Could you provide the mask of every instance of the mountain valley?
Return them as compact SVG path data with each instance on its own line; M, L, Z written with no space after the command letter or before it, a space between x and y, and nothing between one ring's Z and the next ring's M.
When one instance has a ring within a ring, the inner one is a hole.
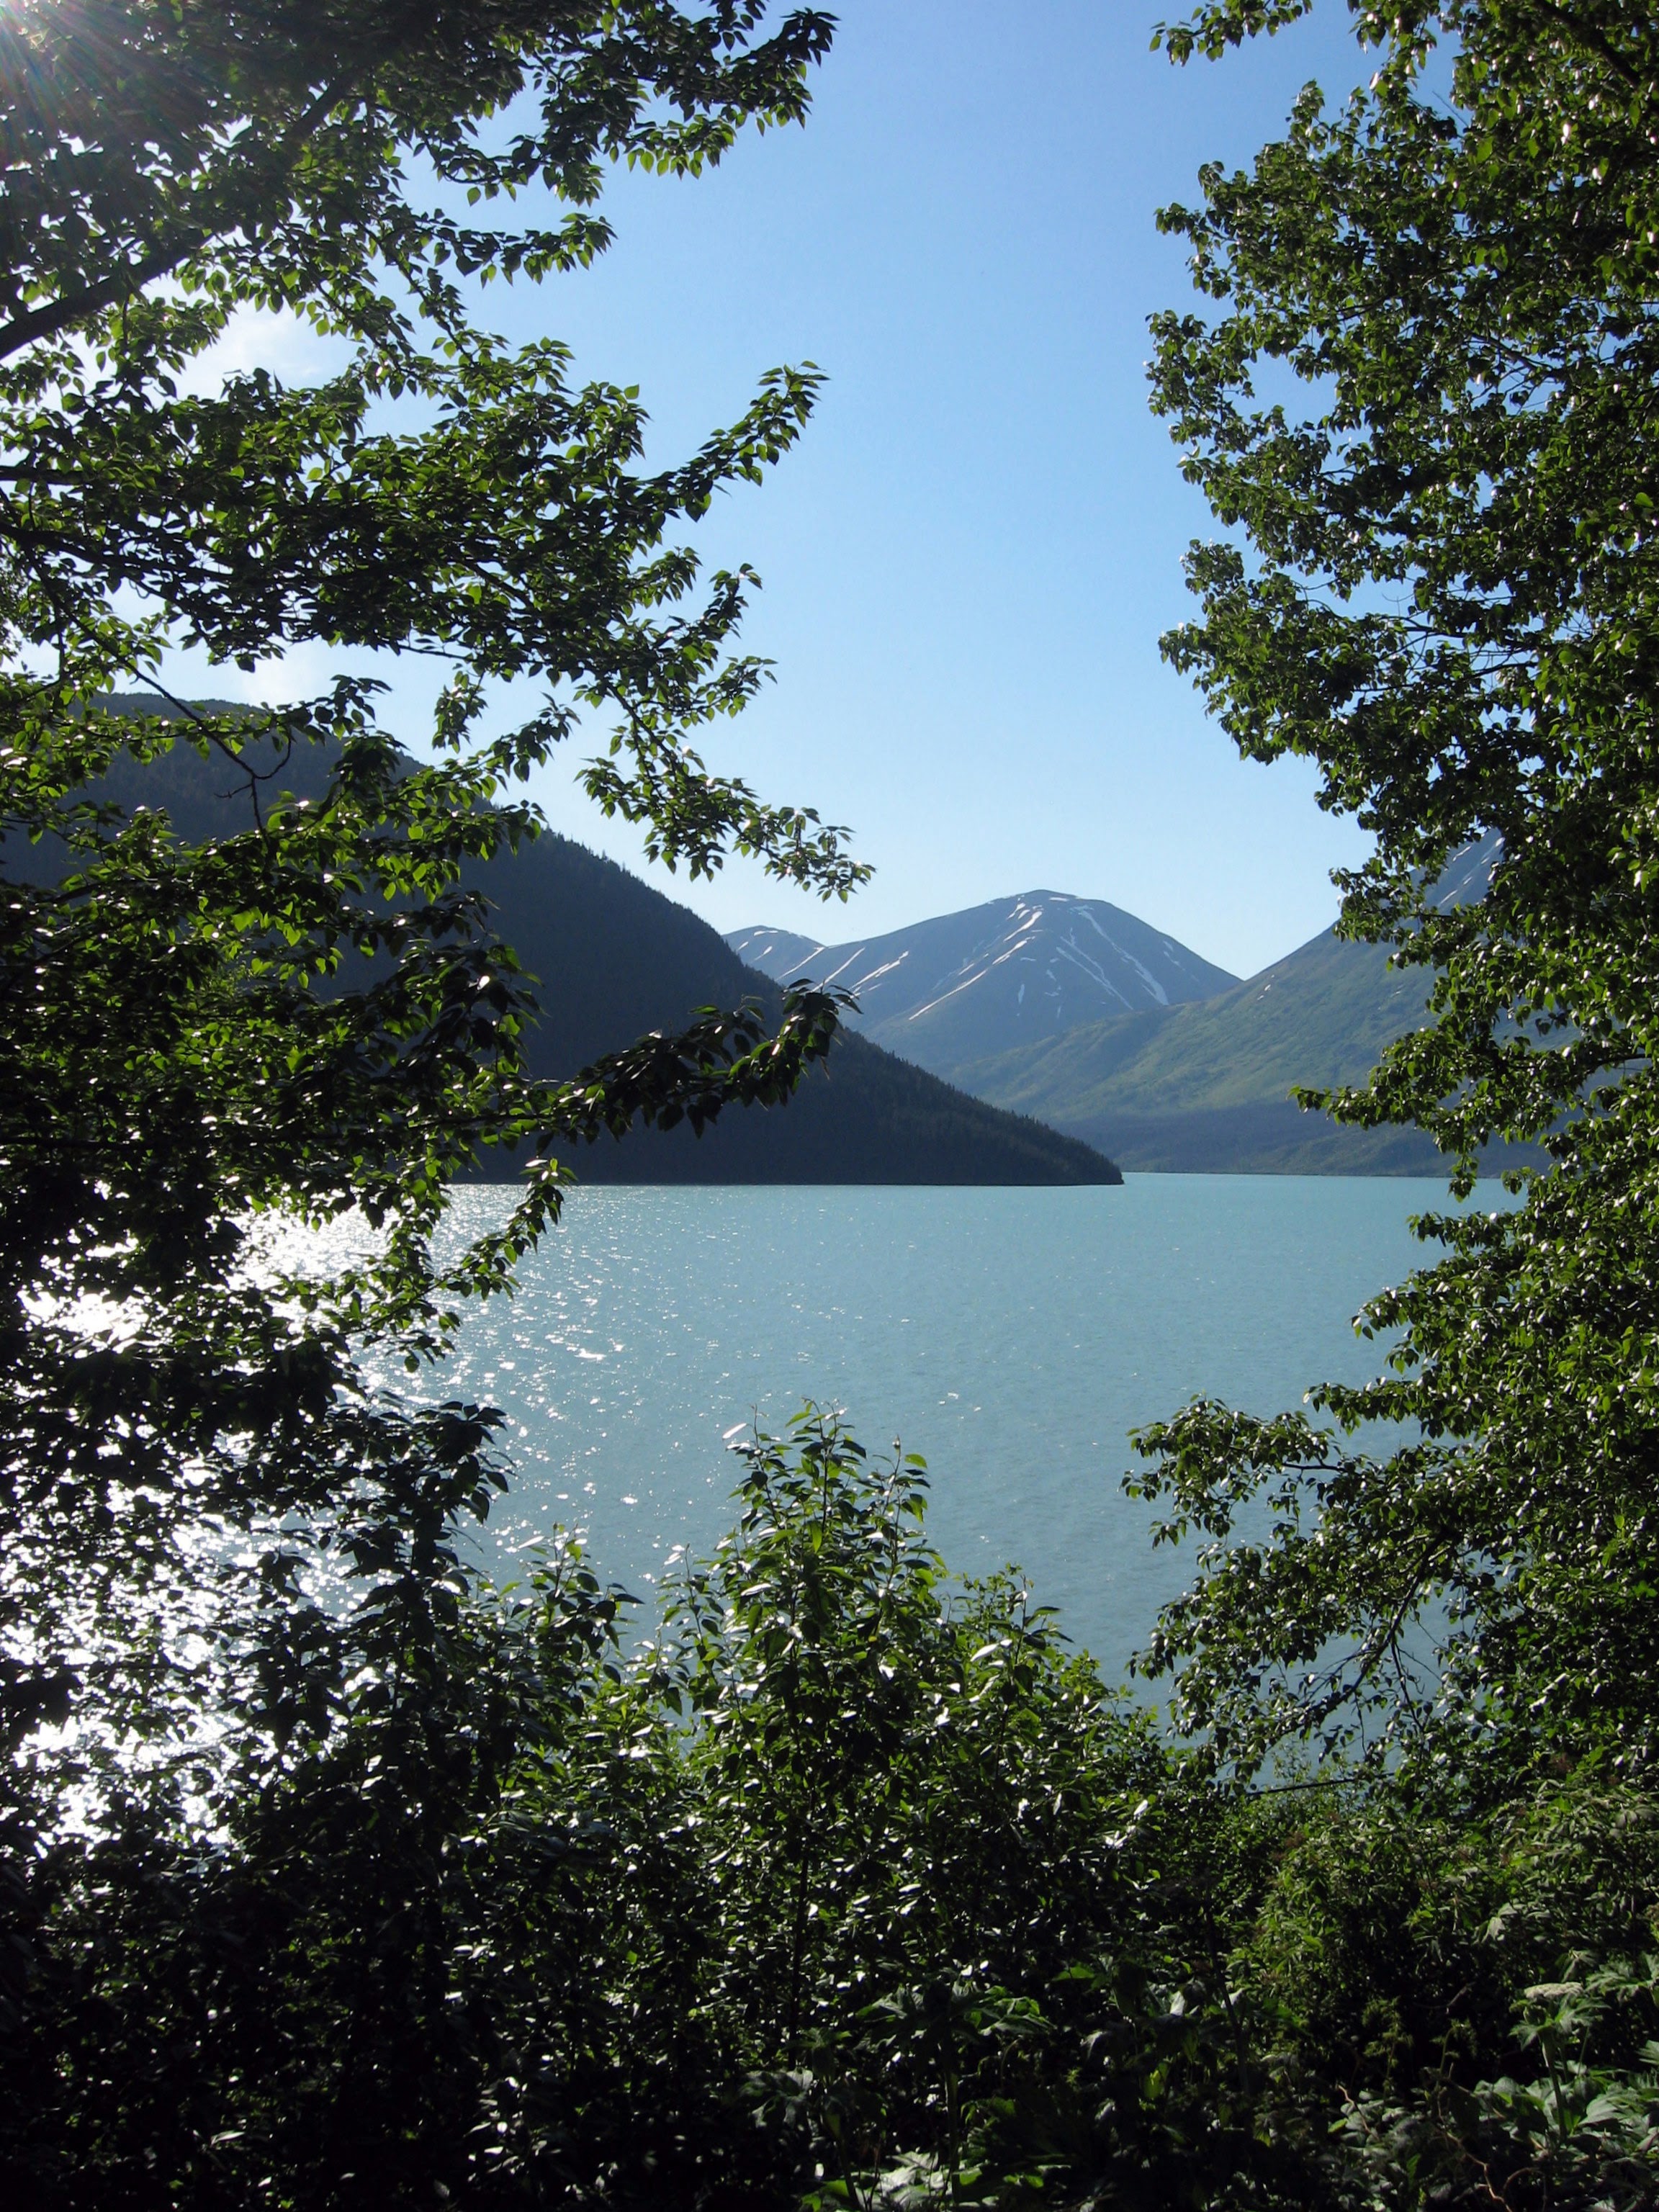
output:
M1119 1170L1089 1143L977 1098L850 1030L837 1039L828 1061L811 1069L786 1107L728 1110L699 1138L685 1122L669 1131L637 1127L623 1143L604 1139L570 1158L580 1182L1065 1185L1121 1182ZM708 924L617 865L550 831L469 873L492 909L491 920L536 981L541 1012L527 1041L532 1073L562 1079L648 1032L678 1030L698 1008L756 1000L775 1019L783 997L776 981L744 964ZM131 812L142 805L165 811L179 836L194 844L252 828L246 793L224 763L180 744L142 766L125 758L94 794ZM327 783L328 761L317 754L283 763L281 781L299 798L318 798ZM11 861L15 872L42 881L63 874L66 861L46 841Z
M772 975L837 981L858 994L866 1035L983 1100L1023 1112L1101 1147L1129 1170L1200 1172L1435 1174L1443 1163L1431 1139L1416 1129L1343 1127L1294 1103L1292 1086L1358 1083L1390 1041L1422 1021L1430 983L1425 970L1392 967L1386 949L1321 933L1256 976L1241 982L1118 908L1066 895L1035 891L875 938L829 947L787 933L751 928L731 933L726 941ZM1480 895L1489 856L1475 848L1455 863L1440 889L1445 899Z

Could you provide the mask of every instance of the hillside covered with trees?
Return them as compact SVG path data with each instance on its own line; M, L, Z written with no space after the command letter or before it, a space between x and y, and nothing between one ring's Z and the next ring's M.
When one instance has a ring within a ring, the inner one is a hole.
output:
M1329 1109L1345 1124L1434 1137L1466 1195L1484 1146L1540 1147L1513 1205L1420 1224L1424 1265L1367 1310L1382 1374L1276 1414L1197 1401L1139 1439L1162 1541L1197 1540L1139 1662L1167 1712L1105 1683L1006 1577L953 1583L926 1540L924 1474L809 1412L782 1440L751 1437L726 1541L644 1623L554 1533L511 1589L473 1565L468 1533L511 1480L510 1443L490 1408L368 1387L365 1348L436 1382L459 1315L504 1294L561 1203L554 1161L572 1145L776 1104L831 1050L842 1010L832 993L699 1015L591 1060L576 1079L539 1074L515 951L467 880L538 826L519 789L580 709L609 717L593 800L694 872L736 850L827 896L859 880L840 832L721 775L695 749L753 690L734 642L747 577L704 574L680 541L721 486L757 476L801 433L811 374L782 368L687 461L641 465L641 402L477 322L476 276L535 280L603 252L608 165L690 176L800 119L834 26L817 11L712 0L43 0L0 15L0 2176L9 2202L42 2207L1194 2208L1194 2212L1621 2212L1659 2194L1659 787L1654 544L1659 32L1636 0L1352 0L1369 82L1328 110L1312 88L1246 173L1206 171L1161 221L1188 243L1198 306L1154 325L1154 406L1218 520L1167 648L1248 757L1313 763L1376 853L1343 884L1345 939L1390 946L1424 981L1425 1018ZM176 720L84 706L165 680L186 644L222 665L342 657L314 694L247 715L186 708L191 744L246 795L247 826L228 840L111 817L95 797L118 759L161 760ZM341 343L344 365L292 388L262 369L192 375L247 307L288 308ZM1231 47L1342 0L1206 0L1168 48L1224 67ZM456 1176L481 1155L528 1159L510 1212L470 1248L441 1234ZM430 730L391 729L355 654L435 655L447 665ZM272 1237L363 1217L379 1241L335 1267ZM1482 898L1425 899L1455 852L1501 846ZM323 763L320 793L276 799L258 745ZM497 735L483 717L496 686L541 703ZM56 839L66 873L11 857Z
M1093 1147L1024 1115L988 1105L842 1029L829 1061L810 1069L792 1093L723 1120L634 1129L626 1144L607 1131L569 1146L561 1158L580 1182L1051 1185L1120 1182L1121 1172ZM677 1036L702 1008L754 1005L770 1025L782 1018L785 994L770 978L743 965L712 927L614 863L545 829L512 848L464 866L459 881L483 901L489 927L514 949L528 991L522 1051L526 1069L544 1081L567 1082L647 1035ZM109 696L96 708L171 726L174 744L139 763L123 755L88 791L90 800L118 809L117 820L160 814L192 847L241 835L254 819L248 792L219 759L179 740L189 712L150 693ZM319 804L327 793L333 759L328 749L296 761L257 739L240 757L268 778L267 803L281 793ZM16 877L59 882L74 858L61 837L52 836L3 856ZM473 1170L505 1181L516 1172L515 1155L486 1152ZM234 717L231 702L216 702L213 711Z
M1036 1117L1141 1171L1434 1175L1444 1165L1431 1138L1414 1127L1355 1127L1297 1103L1297 1091L1362 1082L1391 1042L1427 1018L1430 983L1419 967L1396 965L1386 946L1352 941L1328 929L1246 981L1223 974L1133 918L1102 903L1036 892L1013 902L943 917L867 942L824 947L785 932L733 932L726 941L781 981L803 976L852 988L864 1031L973 1096ZM1455 857L1433 894L1438 902L1484 896L1492 854L1479 843ZM1542 1155L1501 1146L1483 1155L1484 1171Z
M1203 1001L1082 1025L1048 1041L965 1065L960 1080L975 1094L1043 1115L1075 1133L1109 1132L1133 1169L1200 1172L1249 1171L1435 1174L1444 1165L1431 1139L1413 1128L1353 1129L1300 1108L1291 1094L1297 1085L1360 1083L1389 1043L1425 1018L1428 985L1419 970L1391 969L1385 951L1325 933L1258 975Z

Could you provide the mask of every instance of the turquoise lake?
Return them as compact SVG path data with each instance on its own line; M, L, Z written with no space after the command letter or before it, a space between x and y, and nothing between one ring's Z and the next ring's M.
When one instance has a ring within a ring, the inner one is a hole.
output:
M1311 1383L1376 1373L1382 1348L1352 1332L1359 1305L1424 1255L1407 1217L1447 1205L1444 1184L1430 1180L1144 1176L1118 1188L639 1188L577 1191L561 1225L523 1270L519 1294L473 1316L439 1381L441 1395L491 1401L505 1410L515 1480L491 1516L489 1547L504 1564L559 1521L584 1530L596 1568L647 1601L674 1547L708 1549L732 1518L729 1434L756 1418L775 1431L807 1399L838 1407L872 1452L896 1439L928 1461L931 1539L959 1574L1017 1562L1072 1635L1115 1672L1187 1575L1186 1553L1152 1548L1149 1508L1121 1494L1131 1431L1204 1392L1259 1413L1297 1405ZM504 1194L483 1188L458 1198L458 1226L481 1228L501 1213Z

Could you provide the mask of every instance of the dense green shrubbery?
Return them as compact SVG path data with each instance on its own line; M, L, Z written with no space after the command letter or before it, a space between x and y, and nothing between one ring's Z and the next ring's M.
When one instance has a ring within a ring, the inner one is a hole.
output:
M1224 1792L1181 1763L1010 1579L954 1587L924 1540L921 1476L912 1463L873 1468L834 1423L805 1417L787 1443L750 1446L736 1531L672 1588L658 1638L629 1651L616 1604L568 1549L502 1597L433 1556L428 1585L380 1571L334 1630L363 1670L344 1711L229 1778L192 1838L164 1804L114 1807L100 1834L44 1851L9 1892L2 2172L40 2205L501 2203L1331 2205L1640 2203L1650 2196L1659 2018L1659 1804L1589 1765L1481 1818L1402 1783Z

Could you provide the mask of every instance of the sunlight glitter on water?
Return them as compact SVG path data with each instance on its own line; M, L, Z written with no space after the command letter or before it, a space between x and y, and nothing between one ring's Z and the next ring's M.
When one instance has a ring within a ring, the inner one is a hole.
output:
M647 1598L676 1546L706 1552L732 1519L730 1436L754 1417L775 1431L807 1399L841 1407L872 1451L896 1438L929 1461L932 1537L957 1573L978 1574L1017 1559L1072 1633L1115 1669L1188 1574L1187 1555L1152 1549L1149 1508L1121 1494L1130 1428L1168 1413L1200 1391L1262 1413L1298 1404L1311 1382L1374 1374L1381 1351L1351 1333L1357 1308L1423 1254L1407 1231L1407 1214L1445 1203L1443 1185L1395 1179L1133 1176L1121 1189L608 1188L575 1193L562 1225L523 1267L519 1294L470 1316L452 1359L422 1380L422 1395L490 1401L503 1408L514 1488L494 1512L485 1548L501 1572L558 1522L583 1529L598 1570ZM477 1188L457 1194L453 1231L476 1233L500 1218L507 1193ZM389 1360L374 1370L389 1388L406 1382Z

